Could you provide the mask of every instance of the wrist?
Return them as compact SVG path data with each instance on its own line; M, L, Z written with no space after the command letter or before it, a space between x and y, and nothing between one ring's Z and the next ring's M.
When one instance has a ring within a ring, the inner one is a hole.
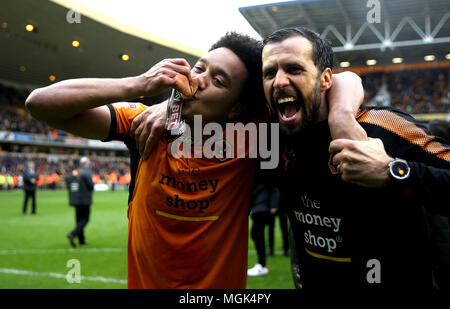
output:
M132 99L136 98L145 94L145 81L143 75L138 75L140 76L131 77L127 77L122 79L127 99Z
M329 126L332 139L337 139L342 138L356 140L367 140L367 135L365 131L359 124L354 115L353 111L345 110L342 109L336 112L329 114L328 121Z

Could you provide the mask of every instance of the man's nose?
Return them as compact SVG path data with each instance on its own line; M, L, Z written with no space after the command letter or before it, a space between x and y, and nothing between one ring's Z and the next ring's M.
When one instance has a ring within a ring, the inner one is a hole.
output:
M278 71L275 77L274 84L272 85L276 88L283 88L289 85L289 80L286 74L282 71Z
M193 76L193 80L194 78L197 82L198 86L198 90L203 90L207 87L209 83L209 79L207 76L206 72Z

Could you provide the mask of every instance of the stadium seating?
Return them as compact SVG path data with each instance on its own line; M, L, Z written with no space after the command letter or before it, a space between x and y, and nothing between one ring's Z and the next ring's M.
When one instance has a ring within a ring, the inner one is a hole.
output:
M362 76L364 86L366 93L366 102L372 105L392 106L400 109L412 114L433 113L448 113L450 109L449 82L449 72L448 68L435 68L437 69L415 70L406 70L402 71L369 73Z
M38 188L55 189L65 188L64 177L77 166L80 157L75 155L60 155L38 154L24 153L2 152L0 155L0 175L3 176L0 180L0 190L14 189L18 189L22 187L22 169L27 161L34 161L37 171L41 178L38 184ZM128 158L120 157L101 157L91 156L93 173L96 180L96 184L102 183L109 184L109 175L112 171L118 175L118 183L120 178L125 179L129 179L129 162ZM129 180L124 182L123 179L120 183L124 188L129 184ZM12 182L8 183L8 177L11 177Z
M50 144L45 145L45 141L63 141L65 137L71 137L71 135L59 130L54 129L37 121L31 117L24 107L24 103L30 91L12 88L0 84L0 186L0 190L17 189L22 188L22 168L27 161L34 161L38 172L41 177L37 184L39 188L59 189L65 187L64 178L76 165L81 155L89 155L93 163L92 169L97 183L106 183L110 182L108 175L112 172L116 173L119 179L129 179L129 159L123 151L117 152L111 151L107 152L93 149L79 151L66 147L57 147ZM18 132L22 132L21 138L16 138L17 143L10 142L4 143L7 138L8 134L13 132L18 137ZM34 145L29 141L41 140L40 145ZM130 181L122 181L121 185L126 186Z

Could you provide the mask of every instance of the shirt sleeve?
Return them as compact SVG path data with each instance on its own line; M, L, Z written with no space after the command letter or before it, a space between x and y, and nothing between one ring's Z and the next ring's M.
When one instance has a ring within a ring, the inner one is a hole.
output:
M427 128L411 116L398 110L391 108L379 108L363 112L363 118L362 123L372 126L371 131L377 132L376 137L382 138L387 153L392 157L403 159L407 161L411 169L409 178L400 184L392 184L396 186L400 185L416 197L421 199L428 209L446 215L450 215L450 207L448 190L450 189L450 146L443 140L430 134Z
M107 105L110 111L111 115L111 125L109 134L108 138L103 141L118 140L123 140L125 136L129 136L129 133L133 119L147 108L144 104L140 103L136 103L120 102Z
M443 140L430 134L428 129L411 117L403 126L403 138L408 142L407 151L404 155L399 155L399 157L406 160L411 169L408 182L412 191L416 192L428 209L450 217L450 207L448 190L450 189L450 146Z
M437 167L428 165L421 162L407 161L411 169L409 182L410 182L414 190L420 190L421 196L430 210L444 215L450 217L449 199L450 179L450 167Z

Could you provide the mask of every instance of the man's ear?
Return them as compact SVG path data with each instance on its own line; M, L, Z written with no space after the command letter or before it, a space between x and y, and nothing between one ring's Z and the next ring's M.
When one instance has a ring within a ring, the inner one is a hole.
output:
M331 88L332 84L332 71L330 68L326 68L322 73L320 78L321 84L321 91L324 92L330 88Z
M240 119L243 115L245 111L245 106L239 101L235 103L231 109L228 115L228 120L235 120L233 121Z

